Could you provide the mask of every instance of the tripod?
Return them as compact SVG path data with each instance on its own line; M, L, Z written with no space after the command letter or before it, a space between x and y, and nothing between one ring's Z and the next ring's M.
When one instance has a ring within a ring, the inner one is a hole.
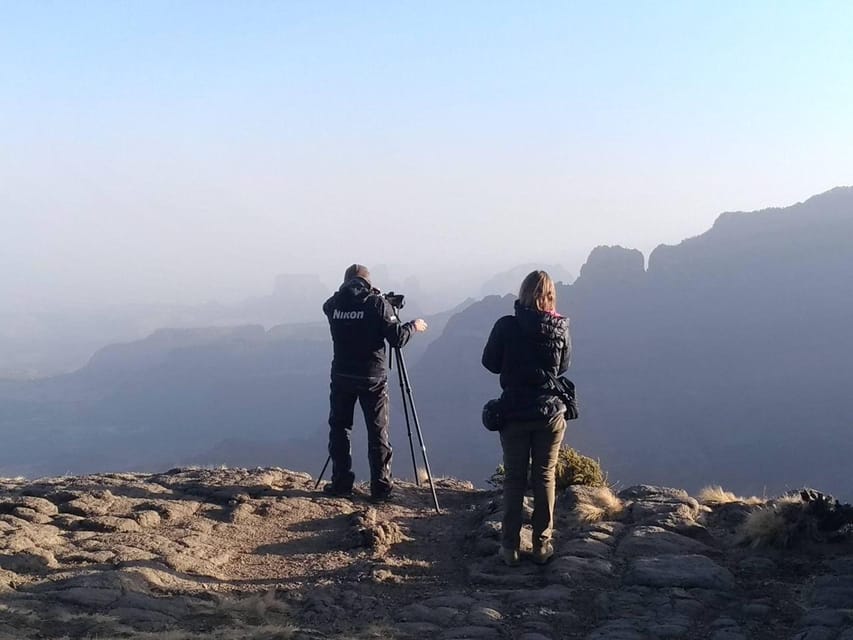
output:
M416 486L420 487L421 483L418 470L412 434L412 423L414 423L431 492L436 513L441 513L428 460L422 433L415 406L410 381L402 352L400 347L391 347L391 354L392 358L389 364L389 368L393 368L394 362L396 361L405 418ZM331 460L331 456L329 455L315 484L315 491L318 487Z

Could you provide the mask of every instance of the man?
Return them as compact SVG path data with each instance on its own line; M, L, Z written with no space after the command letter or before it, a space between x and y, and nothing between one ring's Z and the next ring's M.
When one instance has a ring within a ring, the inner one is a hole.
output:
M329 321L334 353L331 370L329 455L332 461L332 480L322 489L326 494L340 496L351 495L354 480L350 447L350 437L356 400L360 402L368 433L368 454L371 476L371 499L378 502L390 499L393 484L390 467L392 452L388 436L389 402L385 357L387 341L391 347L403 347L415 332L425 331L428 325L422 318L401 324L389 302L371 285L369 270L362 265L353 264L346 270L343 284L335 294L323 304L323 310Z

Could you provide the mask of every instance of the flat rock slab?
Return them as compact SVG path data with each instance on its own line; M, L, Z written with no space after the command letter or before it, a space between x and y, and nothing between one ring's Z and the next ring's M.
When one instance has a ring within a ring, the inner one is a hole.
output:
M568 555L556 558L550 563L549 573L564 584L581 584L598 581L611 577L613 573L612 562L599 558L588 558Z
M519 590L510 594L509 601L514 604L519 605L552 606L559 608L560 605L570 602L572 590L567 587L562 585L550 585L541 589L523 590Z
M653 587L670 587L697 588L719 590L732 590L735 585L735 580L731 572L715 563L706 556L689 554L691 555L672 555L638 558L632 561L625 576L625 583Z
M702 543L674 532L655 526L641 526L631 529L618 545L617 555L624 557L657 556L668 554L703 554L712 553L713 549Z
M590 537L570 540L561 545L560 551L568 555L584 557L607 557L611 552L611 548L603 542Z
M823 607L839 609L853 609L853 576L820 576L815 581L809 598L810 604L814 607Z
M793 635L791 640L833 640L836 638L837 630L821 626L817 626L804 629Z

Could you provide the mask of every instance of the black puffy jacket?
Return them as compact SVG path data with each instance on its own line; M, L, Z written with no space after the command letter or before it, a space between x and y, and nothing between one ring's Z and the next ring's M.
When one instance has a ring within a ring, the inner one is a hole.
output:
M334 354L331 371L333 375L340 375L377 380L386 377L385 358L385 340L393 347L402 347L407 343L414 331L414 322L400 323L391 305L364 279L356 277L343 284L335 294L324 303L323 310L329 322Z
M558 376L565 372L570 363L571 347L568 318L559 315L522 306L515 301L515 316L503 316L494 324L483 353L482 363L490 371L500 375L500 383L503 390L502 397L507 417L514 420L533 420L553 417L565 410L563 403L552 393L550 375Z

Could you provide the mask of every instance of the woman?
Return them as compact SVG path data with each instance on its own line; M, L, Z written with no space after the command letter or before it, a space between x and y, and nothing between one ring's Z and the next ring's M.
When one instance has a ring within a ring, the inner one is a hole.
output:
M501 398L508 424L500 432L505 472L501 557L508 566L519 565L523 502L528 480L528 468L531 463L530 478L534 495L532 560L541 564L548 563L554 552L551 540L555 494L555 467L566 424L564 416L565 406L551 391L552 376L560 376L569 366L571 343L568 329L569 321L555 311L556 293L553 281L545 271L534 271L527 275L521 285L514 316L504 316L495 323L484 350L482 363L490 371L499 375L503 392Z

